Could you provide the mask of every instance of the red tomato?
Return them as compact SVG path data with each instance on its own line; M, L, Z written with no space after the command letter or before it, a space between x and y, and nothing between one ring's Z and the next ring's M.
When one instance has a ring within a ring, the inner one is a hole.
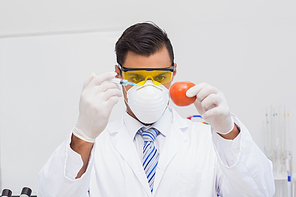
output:
M187 106L191 104L196 100L196 96L192 97L187 97L186 95L186 91L195 85L194 83L187 81L183 81L181 82L177 82L173 84L170 88L169 93L170 91L170 96L173 102L178 106Z

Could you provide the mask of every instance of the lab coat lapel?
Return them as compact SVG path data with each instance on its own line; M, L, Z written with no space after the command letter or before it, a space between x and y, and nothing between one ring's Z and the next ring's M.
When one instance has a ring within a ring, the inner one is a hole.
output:
M119 121L115 124L113 124L114 128L110 127L108 128L111 136L111 141L113 144L115 148L123 158L128 164L133 171L136 176L143 187L147 194L147 196L151 196L151 192L149 187L148 182L141 163L138 157L138 155L135 147L133 143L130 138L125 126L124 127L123 120Z
M182 118L172 109L173 111L173 122L171 125L170 132L166 139L163 149L160 156L156 173L154 185L154 191L156 191L162 178L165 171L170 162L185 142L186 142L187 138L183 132L183 130L188 128L186 121Z

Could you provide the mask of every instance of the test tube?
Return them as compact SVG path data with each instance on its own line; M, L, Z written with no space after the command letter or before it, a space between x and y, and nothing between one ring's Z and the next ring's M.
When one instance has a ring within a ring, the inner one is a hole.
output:
M1 196L2 197L11 197L12 193L13 192L9 189L3 189Z
M26 187L24 187L21 192L21 193L20 197L31 197L32 190L30 188Z

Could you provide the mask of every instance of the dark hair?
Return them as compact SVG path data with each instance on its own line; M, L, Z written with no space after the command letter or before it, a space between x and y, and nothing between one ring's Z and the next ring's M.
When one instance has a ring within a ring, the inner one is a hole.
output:
M160 50L161 50L165 45L167 49L173 65L174 61L174 57L173 48L169 39L167 36L166 32L153 23L149 23L145 22L146 23L138 23L127 28L123 33L116 43L115 48L116 55L118 64L123 65L125 61L128 52L130 51L139 55L145 56L149 56L154 54Z

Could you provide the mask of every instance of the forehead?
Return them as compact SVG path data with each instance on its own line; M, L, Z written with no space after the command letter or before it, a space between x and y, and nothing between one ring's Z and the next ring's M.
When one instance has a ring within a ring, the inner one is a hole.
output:
M144 56L134 53L130 51L128 52L124 63L122 66L126 68L166 68L171 66L171 60L167 49L165 48L167 47L163 47L163 48L154 54L153 54L149 56Z

